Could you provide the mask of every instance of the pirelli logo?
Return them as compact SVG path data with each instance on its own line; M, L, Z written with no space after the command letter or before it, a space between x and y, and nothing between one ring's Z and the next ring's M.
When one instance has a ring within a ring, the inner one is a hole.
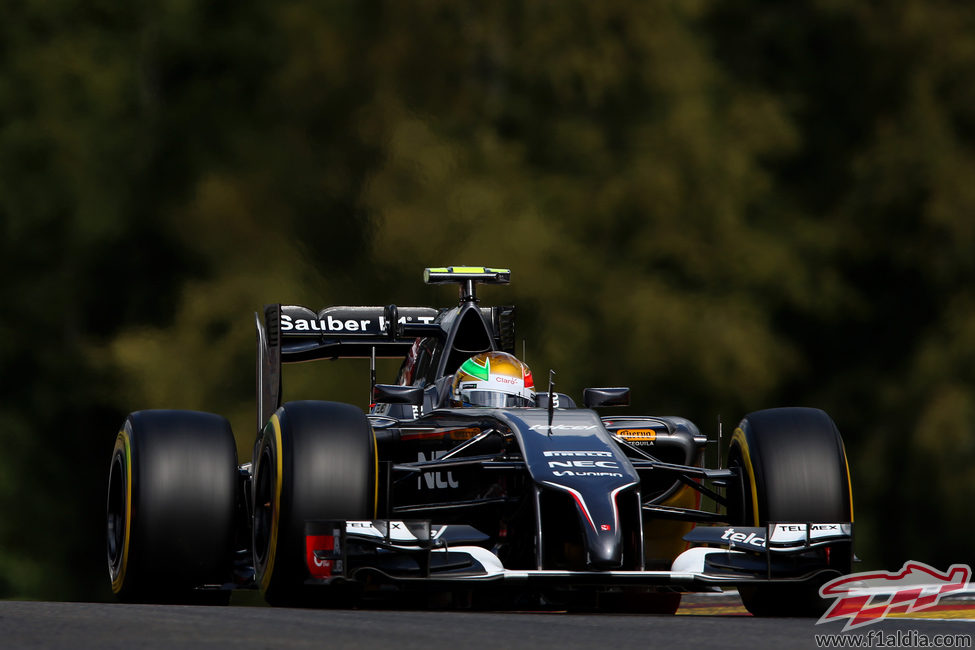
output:
M639 444L648 445L653 444L656 438L656 431L652 429L622 429L615 432L621 437L631 444Z

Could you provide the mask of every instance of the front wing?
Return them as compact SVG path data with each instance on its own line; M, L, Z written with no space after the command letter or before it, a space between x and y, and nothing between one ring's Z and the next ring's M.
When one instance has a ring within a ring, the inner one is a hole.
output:
M429 521L374 520L370 521L318 521L306 523L306 559L309 572L308 584L329 584L335 582L383 582L406 586L433 582L445 587L497 583L558 587L660 586L681 591L700 591L722 586L775 582L803 582L835 577L841 574L828 559L852 554L852 523L776 523L763 527L696 527L684 540L706 546L694 546L675 558L670 570L583 571L506 568L496 555L482 545L489 538L470 526L458 525L432 526Z

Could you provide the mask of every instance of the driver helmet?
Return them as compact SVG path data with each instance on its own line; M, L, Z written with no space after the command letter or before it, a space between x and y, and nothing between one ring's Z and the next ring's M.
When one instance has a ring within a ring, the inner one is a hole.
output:
M530 407L535 405L536 399L532 374L530 368L514 356L505 352L494 351L477 354L465 361L454 375L451 391L451 401L454 406L511 407Z

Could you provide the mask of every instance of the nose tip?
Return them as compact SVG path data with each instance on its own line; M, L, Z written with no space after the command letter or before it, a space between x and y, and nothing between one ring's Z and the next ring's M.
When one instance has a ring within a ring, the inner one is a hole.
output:
M588 565L591 569L602 570L619 569L622 565L622 544L616 531L592 531L589 536Z

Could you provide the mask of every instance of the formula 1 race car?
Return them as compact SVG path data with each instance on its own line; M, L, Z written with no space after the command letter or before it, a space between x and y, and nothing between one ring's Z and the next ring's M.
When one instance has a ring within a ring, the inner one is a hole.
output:
M530 370L514 357L514 307L480 307L475 285L509 283L509 270L478 267L426 268L426 283L458 283L461 301L454 308L338 306L316 312L301 306L270 305L256 318L258 423L252 463L238 465L235 440L227 419L211 414L171 409L130 413L118 435L112 457L107 508L109 572L113 591L124 601L227 602L232 588L259 588L270 604L356 603L390 594L437 594L498 607L539 606L674 613L684 592L737 587L747 609L757 615L819 615L827 604L818 596L819 585L851 570L853 514L849 469L841 436L828 414L812 408L776 408L744 416L727 445L726 462L713 469L702 466L708 439L683 417L600 415L595 409L629 404L629 388L586 388L579 408L571 396L535 385ZM349 357L371 358L373 403L368 410L334 401L282 402L282 364ZM395 384L376 384L376 357L404 358Z

